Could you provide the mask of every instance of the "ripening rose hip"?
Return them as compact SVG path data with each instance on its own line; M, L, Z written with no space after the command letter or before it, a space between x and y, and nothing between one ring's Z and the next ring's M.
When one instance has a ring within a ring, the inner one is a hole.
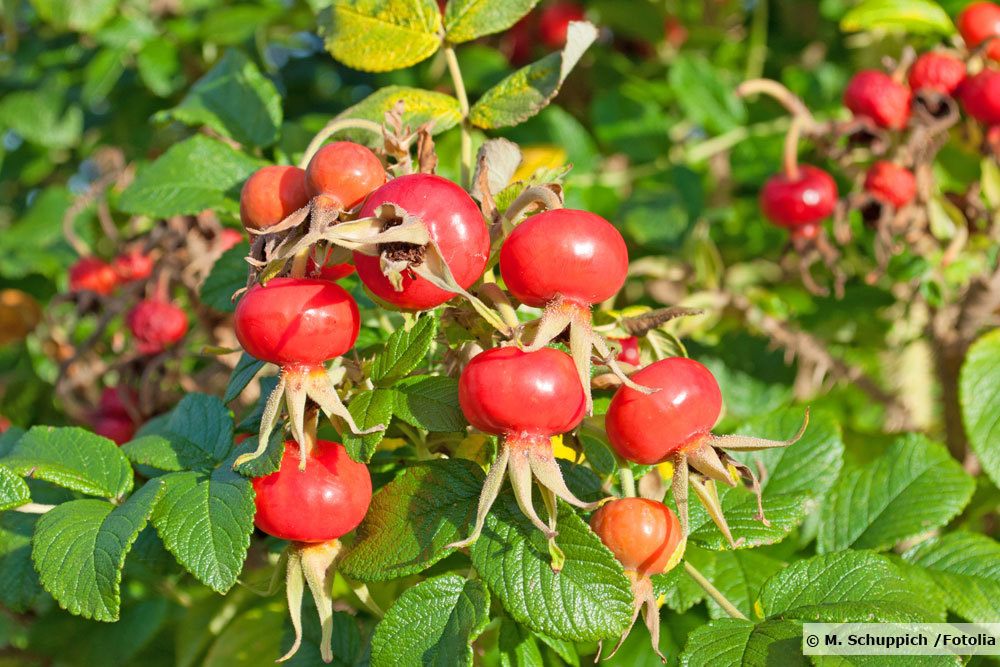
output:
M119 285L119 276L112 265L96 257L85 257L78 260L69 270L69 285L70 291L75 293L87 291L102 295L110 295Z
M987 39L1000 36L1000 6L991 2L973 2L965 7L956 20L956 24L963 39L969 49L975 49ZM993 39L986 49L986 55L991 59L1000 60L1000 39Z
M900 208L910 203L916 197L916 180L912 172L904 167L885 160L874 163L867 173L864 184L865 190L879 200L889 204L896 208Z
M808 414L798 434L788 441L776 441L737 435L715 436L711 431L721 414L722 396L718 383L706 367L692 359L674 357L658 361L633 374L635 382L659 390L647 395L625 385L616 392L609 405L605 420L607 436L614 451L624 459L645 465L671 461L674 468L674 496L686 535L688 520L687 500L689 465L699 476L735 487L742 477L754 487L760 504L759 485L752 469L729 457L725 450L746 451L784 447L794 443L802 434L808 421ZM695 484L696 490L723 534L731 544L735 544L715 495L703 493L702 487ZM759 505L759 516L763 522L763 508Z
M134 250L129 252L122 254L115 258L113 266L118 277L121 282L128 282L145 280L152 275L154 263L152 257L137 250Z
M360 217L372 217L383 204L395 204L425 224L431 237L436 243L455 280L461 288L466 289L479 279L484 271L490 250L489 234L478 206L461 187L441 177L428 174L412 174L393 179L372 193L361 209ZM441 288L415 272L424 267L427 249L411 244L399 243L380 247L381 257L354 252L354 262L360 279L373 294L383 301L402 310L415 311L431 309L448 301L456 295ZM407 263L398 290L383 272L382 257Z
M989 69L985 69L966 79L959 91L959 96L963 107L967 114L985 125L995 125L1000 124L1000 71Z
M909 119L912 94L908 87L896 81L886 73L874 70L866 70L858 73L852 78L844 92L844 104L855 116L868 118L877 125L887 129L900 130L906 126Z
M597 504L582 502L567 488L553 454L551 437L575 429L584 418L586 399L572 357L551 347L527 353L513 346L485 350L473 358L464 369L459 380L459 402L466 419L478 430L502 437L500 449L486 479L479 502L475 526L469 538L451 546L466 546L478 539L490 508L495 500L507 471L520 509L552 541L555 536L555 517L551 517L548 525L539 518L533 507L531 478L537 479L543 493L585 509L593 509ZM554 570L562 566L553 561Z
M377 188L386 182L385 170L379 158L367 147L352 142L340 141L324 145L311 159L306 170L306 180L308 189L313 196L324 195L330 198L332 204L346 210L352 209Z
M188 318L184 310L172 303L156 298L140 301L129 313L126 322L137 344L138 350L144 354L157 354L180 341L188 330Z
M768 179L760 193L760 203L763 214L774 224L792 230L805 227L814 227L833 213L836 207L838 196L836 183L829 173L817 167L809 165L799 165L797 169L798 173L796 177L791 177L782 171Z
M294 441L288 439L278 472L253 479L256 511L255 522L258 528L269 535L294 542L313 543L325 542L339 538L358 526L367 512L372 496L371 479L366 465L351 460L342 444L318 439L308 458L311 464L303 471L299 470L300 446Z
M309 203L310 195L306 185L306 171L294 166L278 165L269 165L258 170L246 181L242 189L240 199L240 217L244 227L250 230L262 231L279 223L291 214Z
M947 53L935 52L930 52L920 55L910 68L908 75L909 84L912 90L932 90L943 94L952 95L956 92L966 77L966 66L963 61Z

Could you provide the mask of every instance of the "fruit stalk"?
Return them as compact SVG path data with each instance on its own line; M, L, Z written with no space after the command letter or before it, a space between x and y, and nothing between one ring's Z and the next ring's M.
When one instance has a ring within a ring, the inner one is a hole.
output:
M684 564L685 570L705 591L731 618L743 620L750 620L738 609L703 575L685 559Z
M444 55L459 103L462 116L461 131L461 183L463 188L468 189L471 184L471 171L473 162L471 129L469 125L468 118L470 107L468 98L454 46L448 45L443 49Z

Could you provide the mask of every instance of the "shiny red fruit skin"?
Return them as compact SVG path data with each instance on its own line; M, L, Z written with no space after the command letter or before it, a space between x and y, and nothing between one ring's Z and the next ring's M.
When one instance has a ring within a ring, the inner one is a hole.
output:
M888 161L876 161L867 172L864 186L866 191L878 199L897 208L903 207L912 201L916 195L916 181L912 172L904 167Z
M616 228L603 218L590 212L570 209L555 209L531 216L519 224L505 241L500 251L500 270L508 290L525 305L542 308L558 296L586 306L602 302L614 296L624 284L628 268L628 254L624 240Z
M139 302L128 314L126 322L137 343L137 348L144 354L156 354L181 340L188 330L188 319L184 310L174 304L157 299L148 299Z
M959 96L966 113L985 125L993 125L1000 124L1000 71L986 69L966 79L959 91Z
M783 173L777 174L768 179L760 193L760 205L765 217L778 226L793 229L803 226L816 224L832 214L836 206L838 196L836 183L830 174L820 168L809 165L800 165L798 178L793 180Z
M456 281L464 288L470 287L482 274L489 256L490 246L489 234L478 206L461 187L439 176L427 174L412 174L393 179L371 194L360 213L361 217L372 216L381 204L389 202L396 204L425 223L431 236L437 243ZM355 252L354 261L359 277L368 289L380 299L401 309L415 311L433 308L446 302L455 296L414 275L404 275L401 291L397 292L382 272L379 258Z
M965 7L956 20L956 24L963 39L970 50L974 49L989 37L1000 35L1000 6L991 2L974 2ZM986 55L991 59L1000 60L1000 39L994 39L986 49Z
M908 77L909 84L912 90L930 90L949 95L954 94L966 77L966 64L958 58L945 53L935 52L927 52L918 57L909 70Z
M643 394L623 385L612 398L606 417L606 431L613 449L624 458L642 464L660 463L675 453L697 447L710 432L718 419L722 405L721 391L712 373L700 363L689 358L675 357L657 361L630 376L636 383L661 390L650 394Z
M334 282L318 278L275 278L265 286L255 285L243 297L237 306L234 318L235 334L246 352L258 359L284 367L317 366L348 351L354 343L359 332L360 322L357 305L348 292Z
M119 285L119 276L112 265L96 257L85 257L78 260L69 270L69 286L71 292L77 292L88 291L103 295L111 294Z
M546 47L553 49L560 49L565 45L568 31L568 24L573 21L581 21L585 19L584 8L575 2L565 1L558 1L541 10L539 21L540 38Z
M280 165L269 165L258 170L247 180L242 189L240 199L240 215L243 225L248 229L263 230L275 225L292 213L309 203L310 197L306 184L306 171L294 166Z
M340 538L360 524L368 510L372 495L371 479L366 465L351 460L342 444L320 439L308 457L305 471L299 471L299 444L290 440L285 442L285 449L278 472L252 480L256 507L255 524L262 531L277 538L304 543L320 543Z
M639 366L641 363L639 341L636 336L630 336L616 341L621 345L621 350L616 357L617 361L629 364L633 366Z
M336 281L353 274L356 268L350 263L337 263L323 266L319 268L319 275L317 277L325 280ZM317 269L315 261L310 257L307 263L306 276L313 276Z
M909 88L893 80L888 74L874 70L865 70L858 73L852 78L844 92L844 104L856 116L869 118L877 125L884 128L898 130L905 127L909 119L912 94Z
M96 418L94 422L94 431L96 434L114 441L117 445L121 445L132 440L137 429L135 424L129 417L117 415L104 415Z
M679 520L673 511L661 502L635 497L627 497L610 501L599 508L591 517L590 526L626 570L647 576L664 573L682 540L682 533Z
M515 347L487 349L472 359L462 372L459 382L459 402L466 419L479 431L499 435L528 435L549 436L569 432L582 421L585 413L585 396L572 358L560 350L545 348L532 352L525 352Z
M311 159L306 170L307 187L313 196L326 195L334 200L341 208L352 209L374 190L385 183L386 174L381 162L377 156L365 146L351 142L341 141L324 145Z
M138 251L133 251L117 256L113 262L113 266L119 278L123 282L139 281L149 278L152 273L154 264L151 257Z

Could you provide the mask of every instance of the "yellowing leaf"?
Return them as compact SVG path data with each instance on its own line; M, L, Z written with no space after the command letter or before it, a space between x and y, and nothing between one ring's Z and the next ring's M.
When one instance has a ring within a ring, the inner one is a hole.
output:
M319 32L332 56L349 67L370 72L384 72L411 66L424 60L434 54L441 44L442 18L435 0L334 0L333 4L318 15Z
M536 145L522 147L522 161L512 178L515 182L529 179L538 171L544 169L557 169L565 164L567 160L567 153L562 147L551 145Z

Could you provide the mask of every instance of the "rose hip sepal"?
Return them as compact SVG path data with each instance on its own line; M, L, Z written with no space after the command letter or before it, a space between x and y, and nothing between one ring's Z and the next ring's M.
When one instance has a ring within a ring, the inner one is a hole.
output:
M720 506L715 487L716 481L735 487L741 478L754 490L758 501L758 519L767 525L761 499L759 482L751 469L728 455L725 450L753 451L790 446L801 437L808 423L808 409L799 432L785 442L738 435L715 436L710 432L721 412L722 401L721 391L712 373L699 362L687 358L675 357L655 362L633 375L635 381L659 390L651 394L644 394L624 386L617 391L609 406L605 422L609 442L618 455L630 461L648 465L671 460L674 469L673 492L684 534L688 535L688 481L731 546L736 546Z
M653 649L665 663L667 659L659 652L659 611L650 576L672 570L682 558L686 543L678 518L667 506L660 502L643 498L628 497L609 501L591 516L590 526L623 567L632 584L634 599L634 611L632 619L619 641L607 658L614 656L626 639L640 612L644 613L644 619L651 636Z
M382 234L418 223L426 232L419 242L381 243L354 253L354 262L362 283L381 301L405 311L427 310L443 304L458 294L471 298L466 291L483 273L490 253L489 234L479 208L471 197L457 185L441 177L428 174L412 174L393 179L372 193L361 210L360 218L380 218Z
M234 468L263 454L279 417L282 397L287 407L292 434L298 442L306 442L305 415L306 398L311 398L327 416L342 418L353 433L365 434L384 429L384 424L361 431L339 397L323 364L344 354L353 346L359 332L360 322L358 308L350 294L337 284L328 280L307 278L276 278L264 285L255 285L248 290L237 306L234 319L236 336L247 353L258 359L275 364L281 368L278 385L268 399L263 413L257 451L237 457ZM307 459L304 448L299 465L304 469Z
M620 368L606 340L593 330L591 307L613 297L624 284L628 269L627 249L621 234L606 219L586 211L555 208L530 217L518 224L503 243L499 259L500 271L507 289L524 305L545 308L531 344L525 347L526 352L538 350L549 344L569 326L570 347L586 397L586 412L592 412L590 380L591 350L595 349L605 365L627 385L638 391L644 390L628 378Z
M561 570L562 554L554 544L557 497L581 509L592 510L600 504L581 501L567 487L553 454L551 437L574 429L584 418L585 396L572 359L563 352L549 347L528 353L512 346L485 350L473 358L464 369L459 379L459 402L465 417L475 429L502 437L498 454L487 475L479 501L475 525L470 537L449 546L462 547L470 545L480 536L487 515L499 492L505 476L509 477L518 506L525 515L549 540L553 570ZM540 519L532 504L532 477L538 482L549 516L548 525Z
M286 593L295 639L290 649L278 662L290 659L299 649L302 639L301 610L305 583L309 588L319 615L322 631L320 650L324 662L331 662L333 657L331 648L333 607L330 586L332 568L341 548L339 539L359 525L367 512L372 498L371 479L366 466L351 460L343 446L334 442L317 440L308 452L295 441L287 440L278 471L252 481L255 494L255 525L265 533L292 542L287 551ZM299 469L298 462L305 459L310 462L305 470Z

